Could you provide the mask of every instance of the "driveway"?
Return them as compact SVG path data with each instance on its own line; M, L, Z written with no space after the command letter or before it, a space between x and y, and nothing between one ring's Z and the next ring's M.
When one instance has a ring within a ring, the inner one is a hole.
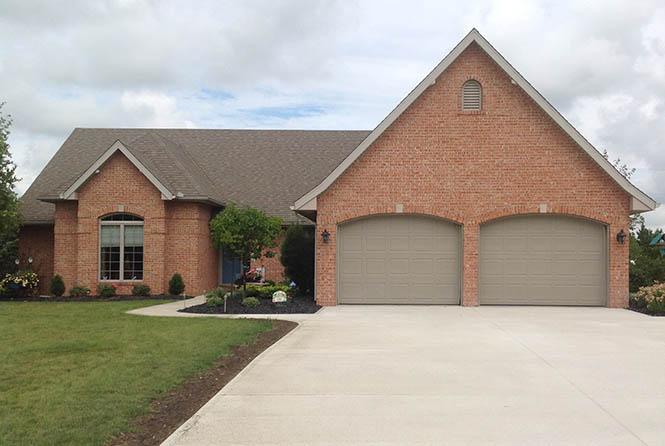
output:
M405 306L341 306L326 309L302 323L297 329L258 358L164 443L170 445L252 444L317 445L397 444L402 445L542 444L665 445L665 318L653 318L628 311L600 308Z

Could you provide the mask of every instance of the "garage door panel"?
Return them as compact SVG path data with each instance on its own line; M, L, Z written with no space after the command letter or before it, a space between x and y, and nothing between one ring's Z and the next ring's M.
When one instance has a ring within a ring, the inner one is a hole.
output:
M458 226L438 219L408 215L395 215L370 218L339 226L338 279L338 299L340 303L352 303L459 304L460 286L460 254L461 232Z
M562 216L544 216L536 215L509 218L490 223L481 227L479 249L479 300L481 304L585 305L604 305L606 298L606 239L604 226L590 221Z

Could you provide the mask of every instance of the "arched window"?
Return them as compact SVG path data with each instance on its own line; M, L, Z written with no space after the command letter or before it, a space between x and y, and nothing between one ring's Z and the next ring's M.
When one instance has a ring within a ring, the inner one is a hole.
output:
M100 219L100 280L121 281L143 280L143 245L144 223L142 218L130 214L118 213L105 216Z
M479 82L472 79L465 82L463 86L462 97L462 110L466 111L469 110L481 110L482 106L482 88Z

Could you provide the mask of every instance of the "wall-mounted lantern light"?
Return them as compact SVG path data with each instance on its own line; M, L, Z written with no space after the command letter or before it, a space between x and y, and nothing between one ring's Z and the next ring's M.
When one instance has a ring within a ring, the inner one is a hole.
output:
M326 230L324 230L321 234L323 242L326 243L328 243L330 239L330 233Z
M627 236L623 229L622 228L616 236L616 239L619 244L624 244L625 240Z

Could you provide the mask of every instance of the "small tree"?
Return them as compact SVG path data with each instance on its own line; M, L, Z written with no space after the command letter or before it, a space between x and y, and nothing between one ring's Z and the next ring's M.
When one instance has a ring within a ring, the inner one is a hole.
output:
M288 228L284 239L281 246L281 253L280 260L285 269L286 276L296 284L301 293L305 294L312 293L314 282L314 235L313 231L307 230L301 225L293 225Z
M281 231L282 221L277 217L270 217L260 210L249 207L239 207L232 203L210 221L211 236L216 247L221 248L231 255L239 258L243 269L243 291L246 291L245 270L245 263L252 258L259 258L263 255L271 255L272 251L266 251L276 246L276 239Z
M18 206L18 198L14 188L16 183L19 179L15 176L16 167L11 158L10 150L8 139L12 122L11 116L3 114L2 109L5 103L0 103L0 278L15 270L14 260L16 259L18 250L18 231L20 227L20 220Z

